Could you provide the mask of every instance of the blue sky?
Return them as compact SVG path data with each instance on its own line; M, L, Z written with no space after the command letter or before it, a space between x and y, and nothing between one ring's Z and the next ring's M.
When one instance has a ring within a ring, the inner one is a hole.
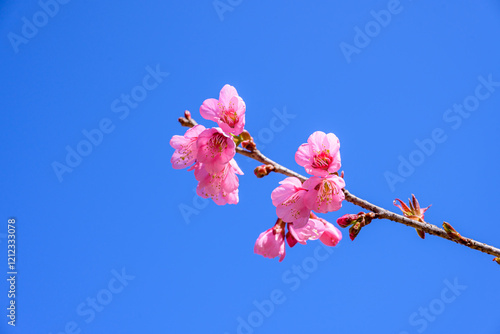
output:
M6 279L0 281L1 333L43 334L78 333L367 333L500 333L498 311L500 267L487 255L430 235L422 241L411 228L388 221L375 221L351 243L346 232L339 246L326 250L316 241L289 250L283 263L252 254L256 236L273 225L277 217L269 194L285 176L279 174L256 180L252 173L258 163L238 155L237 160L245 175L240 177L240 204L221 206L194 196L196 182L191 172L171 168L169 138L186 130L175 121L187 109L205 126L215 125L199 117L199 107L206 98L217 97L224 83L234 85L247 104L246 126L265 155L305 175L294 159L295 150L315 131L334 132L341 141L342 168L349 191L385 208L396 210L391 201L416 194L423 206L432 205L425 218L436 225L448 220L461 234L500 247L500 231L495 212L499 202L500 76L500 4L496 1L443 1L407 0L311 2L223 0L213 1L86 2L45 0L39 1L0 1L1 96L0 133L2 188L0 242L5 279L7 275L7 219L16 218L16 328L7 324L8 286ZM321 216L333 223L342 214L361 211L347 202L340 211ZM189 208L191 215L183 217L181 209Z

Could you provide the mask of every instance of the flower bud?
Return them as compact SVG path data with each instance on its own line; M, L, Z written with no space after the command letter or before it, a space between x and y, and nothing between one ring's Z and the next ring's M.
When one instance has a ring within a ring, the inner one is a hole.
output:
M263 165L256 167L254 170L254 174L259 178L261 178L267 175L272 171L275 169L273 165Z
M286 240L288 244L291 248L295 246L298 242L291 233L289 230L286 234Z
M187 110L185 110L184 115L187 120L190 120L191 118L191 113Z
M256 148L256 143L251 140L245 140L241 142L242 147L247 150L251 152L253 152Z
M496 262L500 265L500 257L497 257L492 260Z
M341 231L334 226L323 219L319 219L325 224L325 229L320 238L320 241L324 244L328 246L336 246L342 238L342 236Z
M361 230L362 224L361 222L356 222L349 230L349 235L351 240L354 241L354 240L357 236Z
M446 232L452 239L457 240L464 240L464 239L449 223L445 222L443 222L443 227Z
M425 232L423 230L416 228L417 233L421 239L425 239Z
M337 223L340 227L345 228L355 223L361 218L359 214L346 214L341 217L337 219Z
M394 205L400 208L403 213L404 216L413 220L424 222L424 213L429 209L431 205L425 208L421 208L418 201L414 195L412 193L412 199L408 199L409 205L409 206L399 199L395 199L393 202ZM419 231L419 234L421 237L420 233Z
M253 139L249 132L247 130L243 130L241 134L240 135L240 136L242 139L243 140L253 141Z

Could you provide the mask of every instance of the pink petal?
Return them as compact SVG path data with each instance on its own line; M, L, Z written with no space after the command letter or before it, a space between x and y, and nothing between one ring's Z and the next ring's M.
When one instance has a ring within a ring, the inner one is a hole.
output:
M172 156L170 160L174 169L182 169L187 167L194 163L196 159L196 155L194 153L189 155L187 155L180 153L177 149Z
M305 206L300 195L295 199L297 202L291 205L287 203L278 205L276 209L277 216L286 222L293 223L295 227L299 228L304 226L307 222L309 218L310 212Z
M182 145L189 141L189 139L187 139L183 136L178 135L174 135L171 139L170 141L170 145L175 149L179 149L183 146Z
M323 140L323 144L325 148L329 150L332 156L338 152L340 147L340 143L338 138L336 135L332 133L328 133Z
M238 165L235 159L234 158L228 163L230 163L236 174L243 175L244 175L244 174Z
M217 205L233 204L237 204L239 200L238 191L239 181L236 172L242 172L238 169L234 168L232 163L227 164L224 169L219 172L211 174L206 168L206 165L198 162L193 168L195 171L195 177L199 182L197 188L197 194L204 198L211 198Z
M290 247L294 247L297 243L298 242L291 233L290 231L290 229L286 235L286 240L288 244Z
M325 230L321 236L320 239L325 245L330 246L336 246L342 238L342 234L341 231L331 224L323 220L325 223Z
M221 162L225 164L230 162L229 161L235 156L235 150L236 146L234 141L230 138L229 137L226 139L226 143L227 145L223 151L221 152L220 161Z
M286 253L285 247L285 243L283 241L280 245L279 253L280 257L279 262L282 262L285 257Z
M217 121L219 116L219 107L218 105L219 101L215 99L211 98L205 100L200 108L200 113L203 118L208 120Z
M307 166L305 165L310 164L310 161L313 157L310 151L310 145L306 143L305 143L300 146L299 147L295 155L295 159L298 165L303 166Z
M271 195L273 205L277 206L283 202L289 197L293 195L296 191L296 188L301 188L302 184L298 178L294 177L289 177L280 182L280 186L274 189Z
M234 96L238 96L237 90L232 86L228 84L227 84L221 89L219 97L219 102L220 102L227 108L232 97Z
M239 200L239 196L238 195L239 191L237 188L236 190L232 192L227 194L225 197L226 203L229 204L238 204Z
M254 252L267 258L274 258L280 255L280 263L285 256L285 250L284 231L276 233L273 228L271 228L260 234L256 241L254 248Z
M184 136L187 138L189 138L196 139L206 128L202 125L198 124L198 125L188 129L185 134Z
M293 236L298 242L302 244L306 244L307 240L318 240L323 233L325 229L325 224L321 221L317 219L309 219L307 223L302 227L298 228L294 226L294 224L289 225L289 230Z
M193 163L194 163L197 157L197 152L196 143L198 135L206 129L201 125L198 125L194 127L187 130L184 136L175 135L170 139L170 144L175 150L174 154L172 155L171 162L174 169L179 169L187 167Z
M243 115L239 116L239 121L235 126L233 130L233 134L238 135L239 135L243 132L245 124L245 114L241 114Z
M314 176L319 176L324 177L328 175L329 175L329 171L312 167L311 165L307 165L305 166L304 166L307 173Z
M321 131L317 131L310 135L309 139L308 137L308 142L311 146L311 148L314 153L318 153L325 149L326 147L324 143L324 139L326 138L326 134Z
M234 171L232 168L227 168L226 174L227 174L224 178L221 183L221 187L223 191L229 193L233 191L238 189L239 184L239 180Z

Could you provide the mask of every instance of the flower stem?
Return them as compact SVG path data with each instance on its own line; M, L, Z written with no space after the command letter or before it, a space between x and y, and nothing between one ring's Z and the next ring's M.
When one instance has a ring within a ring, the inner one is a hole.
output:
M476 250L498 257L500 257L500 249L465 237L459 238L454 238L448 234L445 230L435 225L425 222L416 221L390 211L371 203L352 194L346 189L342 189L345 196L345 200L355 205L370 211L376 214L376 218L381 219L385 219L406 225L414 228L423 230L426 234L434 235L446 239ZM308 178L275 162L264 155L256 148L251 152L240 147L236 147L236 152L253 159L264 164L274 166L274 171L290 177L296 177L304 183ZM198 124L193 118L188 119L181 116L178 120L183 127L192 127Z

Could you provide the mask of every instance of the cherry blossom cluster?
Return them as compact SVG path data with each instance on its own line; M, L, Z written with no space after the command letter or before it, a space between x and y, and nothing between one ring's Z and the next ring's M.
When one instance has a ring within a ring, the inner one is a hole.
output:
M233 86L225 85L220 92L219 99L206 99L200 107L200 113L203 118L217 122L218 127L207 129L202 125L197 125L187 130L183 136L174 135L169 143L175 150L171 160L173 168L180 169L190 167L188 171L194 170L194 178L198 181L197 194L204 198L211 198L217 205L232 204L237 204L239 200L238 193L239 180L236 174L243 175L243 173L234 159L236 145L232 137L242 134L245 123L245 117L246 105Z
M329 246L335 246L342 239L342 234L335 226L323 219L316 216L313 212L320 213L326 213L339 210L344 199L344 194L342 190L345 186L344 179L337 174L341 166L341 162L339 149L340 145L338 138L332 133L326 134L318 130L309 137L307 143L301 145L295 155L296 162L305 168L306 172L312 176L303 183L297 177L289 177L282 181L278 187L271 194L272 201L275 206L278 219L274 227L260 234L253 249L255 253L271 258L279 256L281 262L285 255L285 239L291 248L297 243L306 244L307 240L319 240ZM285 226L289 228L285 234Z

